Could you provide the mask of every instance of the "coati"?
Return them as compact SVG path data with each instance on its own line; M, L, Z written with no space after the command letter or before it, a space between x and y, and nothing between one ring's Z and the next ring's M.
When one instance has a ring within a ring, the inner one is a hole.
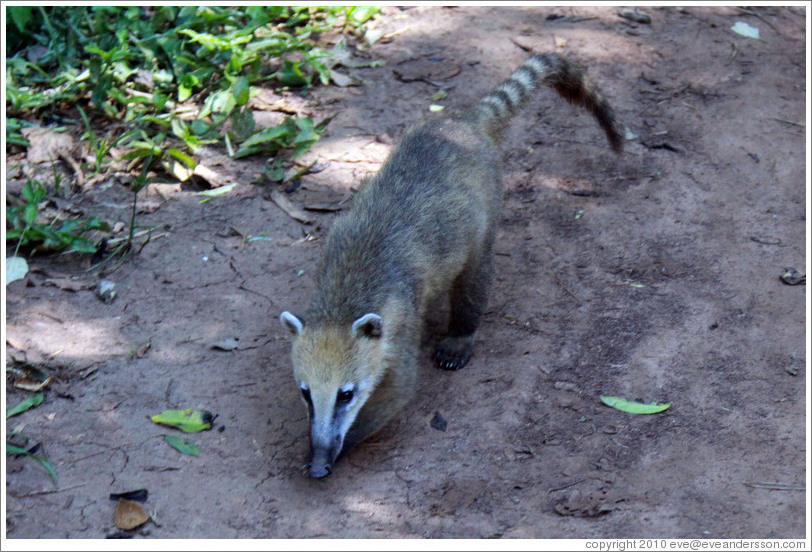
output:
M439 368L450 370L462 369L472 355L474 336L485 308L492 277L492 249L502 203L501 162L497 141L510 119L540 85L551 87L569 102L587 108L599 123L615 152L622 149L622 126L604 96L576 64L556 54L548 53L531 56L497 88L461 116L423 122L405 133L380 169L355 195L351 210L336 219L328 233L316 275L317 289L308 310L300 317L285 311L279 321L294 334L292 352L294 376L309 414L310 432L309 476L319 478L329 475L337 458L380 428L411 399L416 384L421 327L429 303L440 294L450 292L450 311L447 335L437 345L434 358Z

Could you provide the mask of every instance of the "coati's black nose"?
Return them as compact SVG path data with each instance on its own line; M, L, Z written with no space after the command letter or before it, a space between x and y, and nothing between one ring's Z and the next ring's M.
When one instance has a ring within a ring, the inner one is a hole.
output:
M327 476L331 473L332 469L332 465L326 465L322 463L315 463L310 466L309 475L314 478L322 478Z

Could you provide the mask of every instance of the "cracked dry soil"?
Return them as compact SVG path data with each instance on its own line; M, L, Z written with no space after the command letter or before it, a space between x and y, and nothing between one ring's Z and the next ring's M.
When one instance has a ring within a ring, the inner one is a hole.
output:
M446 307L428 320L418 395L385 430L340 461L326 480L310 480L299 470L307 454L306 415L290 373L288 337L276 320L280 310L304 308L315 283L310 278L334 210L307 211L314 223L296 223L267 198L263 188L249 183L265 159L232 161L216 150L206 160L238 185L231 193L200 205L194 185L151 186L138 220L160 229L139 255L110 275L119 293L110 305L98 300L91 289L65 290L50 281L68 277L94 287L84 264L61 257L33 259L34 273L6 288L6 352L57 374L42 405L8 421L38 443L60 477L56 490L40 465L26 459L6 458L6 538L101 538L114 532L110 494L146 487L153 521L132 532L135 538L491 537L524 538L668 537L679 538L804 538L806 528L807 437L806 286L788 286L778 279L788 265L806 271L805 106L806 8L650 7L651 24L629 22L612 7L421 7L412 9L387 8L372 25L385 35L365 56L386 61L382 67L354 69L361 86L317 88L303 99L287 94L317 120L334 115L325 136L304 159L324 167L287 196L295 206L338 208L362 178L373 172L407 125L428 116L431 102L457 113L491 90L533 51L556 50L583 63L635 135L620 158L612 153L593 120L546 89L520 114L504 139L505 203L497 244L496 280L471 363L459 373L434 370L429 356ZM212 430L187 437L200 446L200 457L181 456L160 439L166 431L146 418L166 408L205 408L218 415ZM90 190L79 207L109 220L127 220L128 192L118 183ZM634 416L608 408L598 398L601 394L674 404L660 415ZM760 40L741 37L729 29L739 19L760 28ZM7 405L26 396L8 382ZM438 411L448 424L443 432L429 424ZM233 337L236 347L223 351L210 345ZM445 100L431 100L440 87L448 89Z

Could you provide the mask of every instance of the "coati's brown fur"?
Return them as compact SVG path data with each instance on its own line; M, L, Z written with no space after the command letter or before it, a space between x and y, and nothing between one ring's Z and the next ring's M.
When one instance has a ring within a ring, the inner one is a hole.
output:
M501 156L497 145L498 137L518 108L542 85L553 88L569 102L588 108L602 128L614 150L622 150L622 127L604 96L575 64L553 53L532 56L497 88L462 116L423 122L405 134L376 175L357 192L351 210L336 220L327 237L317 275L317 291L302 319L286 311L279 318L295 335L292 350L294 373L309 412L311 428L310 475L319 478L329 474L337 457L381 428L412 397L416 382L421 325L431 299L450 292L450 318L447 336L437 346L434 357L440 368L454 370L464 367L472 353L474 335L486 304L492 277L492 248L502 205Z

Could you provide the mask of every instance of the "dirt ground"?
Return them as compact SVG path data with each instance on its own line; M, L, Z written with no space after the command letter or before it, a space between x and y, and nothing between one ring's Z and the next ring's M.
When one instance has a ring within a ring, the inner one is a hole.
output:
M206 152L205 161L238 185L231 193L200 205L196 184L155 184L144 194L139 223L157 228L142 253L105 278L115 282L118 297L108 305L95 296L98 277L68 256L34 258L32 274L6 288L6 354L56 373L42 405L7 421L37 443L59 475L57 488L40 465L24 457L5 460L7 538L100 538L116 534L111 494L145 487L153 520L129 536L157 538L808 538L806 286L782 283L785 267L807 270L805 160L807 16L804 8L645 8L650 24L621 19L614 7L421 7L405 10L389 7L371 26L384 34L362 57L385 60L384 66L351 70L361 86L317 88L304 98L265 91L264 110L293 101L318 120L335 115L325 135L303 159L320 167L286 197L296 206L340 208L361 179L375 171L406 126L420 119L462 111L494 87L533 51L558 51L581 62L605 91L633 134L622 157L613 154L593 119L546 90L519 116L505 138L505 206L498 236L495 285L471 364L457 373L436 370L429 359L445 310L428 320L418 395L386 429L339 462L330 478L313 481L300 470L307 453L307 416L291 373L288 336L276 320L280 311L306 308L323 236L336 211L310 210L311 224L298 223L268 199L265 187L250 184L266 159L230 160L219 149ZM195 407L218 414L212 431L182 436L200 446L199 457L181 455L161 439L168 431L146 418L165 409ZM113 221L127 221L130 195L114 180L85 193L80 208ZM632 416L601 404L600 394L673 404L662 414ZM742 37L729 29L738 20L760 29L760 39ZM8 381L7 405L28 396ZM448 423L444 432L429 425L438 411ZM431 99L442 87L448 97Z

